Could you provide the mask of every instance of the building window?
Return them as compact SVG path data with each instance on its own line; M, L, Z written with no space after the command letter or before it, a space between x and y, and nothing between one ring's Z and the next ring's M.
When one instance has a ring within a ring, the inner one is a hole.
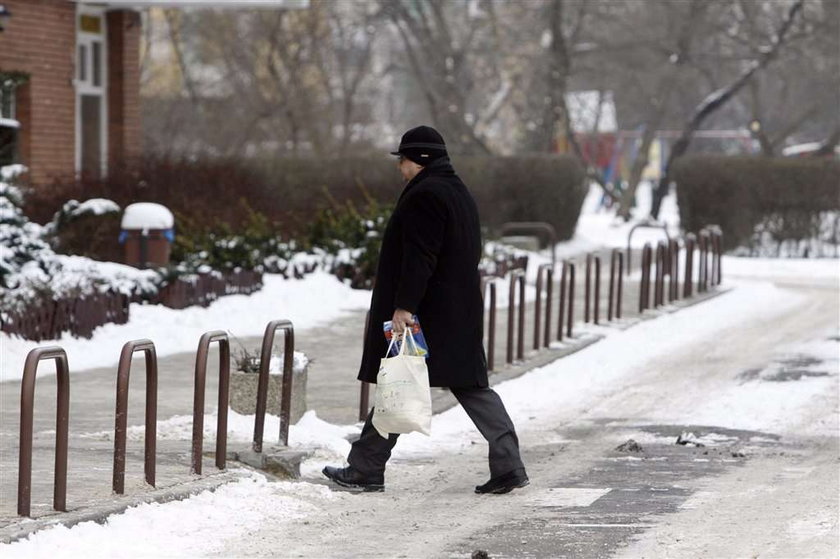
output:
M76 171L90 177L101 177L107 173L107 54L106 46L107 28L103 8L81 3L76 5L78 10L76 39L77 45L76 78L75 83L76 97Z
M8 165L16 162L17 158L17 140L20 124L16 117L16 86L11 83L4 83L0 80L0 166Z

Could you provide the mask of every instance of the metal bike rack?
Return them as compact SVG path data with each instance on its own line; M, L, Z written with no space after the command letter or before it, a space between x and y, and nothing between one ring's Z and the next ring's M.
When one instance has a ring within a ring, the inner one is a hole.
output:
M632 266L632 254L631 243L633 235L637 229L642 228L662 229L665 235L667 240L670 240L670 236L667 230L667 225L663 223L662 224L652 223L640 223L633 226L628 234L628 238L626 251L627 267L627 275L630 275Z
M516 340L516 357L519 361L524 358L524 329L525 307L525 273L521 270L514 270L510 276L508 315L507 348L507 364L513 363L514 355L514 314L516 310L515 295L516 297L516 286L519 285L518 330Z
M227 425L229 399L230 373L230 353L228 337L226 331L209 331L202 335L199 342L196 359L191 457L191 469L194 474L202 474L204 410L207 362L209 347L212 342L219 342L219 382L215 464L218 469L224 469L226 464Z
M495 368L495 343L497 319L497 287L495 278L490 278L484 284L482 291L483 298L486 297L487 288L489 288L490 294L490 308L488 330L488 339L487 356L488 370L493 371Z
M611 255L608 312L608 321L612 320L614 316L619 319L621 318L622 308L623 266L624 254L618 249L613 249Z
M131 364L134 353L140 351L144 352L146 375L145 426L144 439L145 443L144 462L145 483L155 487L156 455L156 438L158 371L156 352L154 344L151 340L142 339L127 342L122 349L119 362L117 376L115 424L112 488L115 494L123 494L125 477L129 380Z
M51 346L32 349L28 354L25 362L21 386L20 437L19 457L17 513L21 516L31 516L31 492L34 398L34 391L38 365L43 360L56 359L57 382L56 442L53 507L56 511L66 511L67 465L68 459L69 419L69 368L66 353L60 346Z
M258 386L253 448L254 452L262 452L264 425L267 402L270 357L276 331L281 330L285 332L284 358L284 364L280 413L280 430L279 441L281 445L287 445L290 416L294 350L294 326L289 320L276 320L269 323L266 327L262 344Z
M529 233L540 233L545 234L551 247L552 255L552 267L556 266L556 252L557 236L555 228L551 224L544 222L509 222L502 225L500 235L503 236L507 234L516 232Z

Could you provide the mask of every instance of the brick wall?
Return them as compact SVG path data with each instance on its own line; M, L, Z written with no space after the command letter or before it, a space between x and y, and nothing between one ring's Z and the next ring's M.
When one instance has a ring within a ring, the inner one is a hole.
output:
M141 19L138 13L127 10L107 12L108 42L108 121L109 167L114 168L139 156L141 152L139 50L141 31Z
M36 183L48 182L52 177L75 173L75 94L72 82L74 69L75 37L75 4L64 0L3 0L12 15L5 30L0 33L0 70L28 72L31 76L29 83L18 90L18 118L22 125L19 151L23 163L30 167L30 178Z
M48 183L54 178L75 175L75 91L74 86L76 46L76 5L66 0L2 0L12 15L6 29L0 33L0 70L26 72L31 76L28 84L18 89L18 119L21 123L19 154L22 162L30 168L30 178L35 185ZM141 26L139 14L131 11L106 12L108 32L107 55L108 79L108 156L109 168L139 155L142 143L140 124L139 89L139 49Z

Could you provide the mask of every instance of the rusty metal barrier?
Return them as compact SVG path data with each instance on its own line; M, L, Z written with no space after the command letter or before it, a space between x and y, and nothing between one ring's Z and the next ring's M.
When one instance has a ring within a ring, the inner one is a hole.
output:
M546 299L545 322L543 341L543 345L547 348L550 346L551 326L551 322L552 314L551 310L553 299L553 281L554 267L546 264L540 268L545 270L546 276Z
M669 249L668 251L670 256L669 267L670 274L669 293L669 302L673 302L679 299L679 257L680 249L679 242L676 238L669 241Z
M584 302L584 323L590 323L590 302L591 280L592 253L587 253L585 263Z
M600 315L600 297L601 275L601 261L600 256L594 256L595 274L595 278L593 314L593 321L595 325L599 325Z
M485 282L482 291L483 298L486 294L486 288L489 287L490 293L490 308L488 330L488 338L487 357L488 369L491 371L495 370L495 342L497 318L497 287L495 277Z
M365 421L370 411L370 383L364 381L360 381L360 390L359 413L359 421ZM370 321L370 311L367 311L365 320L365 324L363 338L363 344L365 343Z
M654 296L654 309L664 304L664 288L666 264L666 247L664 243L660 242L657 245L655 255L655 273Z
M563 341L564 324L563 322L565 315L566 294L568 261L564 261L562 264L561 275L559 286L559 303L557 325L557 341Z
M549 344L550 334L550 327L553 272L553 265L547 264L543 264L537 269L536 294L534 316L534 326L533 349L540 350L542 338L544 338L546 348ZM545 321L546 323L544 335L542 331L542 295L544 287L546 292L546 311ZM544 274L547 278L547 283L544 279Z
M38 366L41 360L55 359L57 374L56 448L55 459L53 509L66 512L66 499L69 423L69 367L65 351L57 345L32 349L26 357L21 384L21 399L17 513L21 516L31 516L31 487L33 434L34 392Z
M285 331L284 362L280 414L280 428L279 441L281 445L287 445L290 416L294 350L294 327L290 320L276 320L269 323L266 327L262 344L257 399L253 446L254 452L262 452L265 416L266 412L270 361L275 334L278 329Z
M574 301L575 283L575 265L573 262L569 262L569 284L568 303L567 326L567 337L572 337L573 335Z
M144 439L145 443L144 462L145 481L151 486L155 487L156 455L156 437L158 372L156 352L154 344L151 340L143 339L126 342L122 349L119 362L117 376L114 448L112 487L115 494L123 494L125 477L129 379L132 359L135 352L140 351L144 352L146 375L145 426Z
M525 273L521 270L514 270L510 276L508 316L507 347L506 361L508 365L513 363L514 355L514 336L516 303L515 302L516 289L517 283L519 286L519 308L516 358L520 360L524 358L524 327L525 305Z
M542 233L547 236L547 242L550 243L552 254L552 267L556 266L556 252L557 236L555 228L551 224L544 222L509 222L502 225L500 236L503 236L509 233L515 232Z
M649 307L650 287L650 273L652 254L652 250L650 244L646 243L643 248L642 253L642 257L639 305L639 313L641 313Z
M196 359L191 457L191 469L194 474L202 474L203 435L206 374L209 347L212 342L219 342L219 376L218 407L215 464L218 469L224 469L226 464L227 423L229 400L230 370L230 353L228 335L223 331L210 331L202 335L199 342Z
M638 228L647 228L662 229L665 235L667 240L670 240L670 236L667 230L666 224L644 223L640 223L633 226L629 232L626 251L627 259L627 275L630 275L632 266L632 254L631 243L633 235Z
M696 236L690 232L685 238L685 269L684 284L683 297L688 298L692 296L693 284L693 270L694 252L696 245Z
M623 258L624 254L618 249L613 249L611 254L610 269L609 291L608 296L608 321L613 320L613 317L620 319L621 317L623 278Z
M709 235L707 231L701 230L698 237L698 246L700 259L697 292L706 292L708 289L708 263L709 241Z

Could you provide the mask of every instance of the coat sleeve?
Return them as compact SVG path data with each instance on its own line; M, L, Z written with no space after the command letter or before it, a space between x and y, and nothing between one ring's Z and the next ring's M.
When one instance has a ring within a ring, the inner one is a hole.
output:
M428 281L436 267L443 240L447 214L445 206L431 191L417 194L408 200L402 216L402 250L401 267L394 306L415 313L425 293Z

